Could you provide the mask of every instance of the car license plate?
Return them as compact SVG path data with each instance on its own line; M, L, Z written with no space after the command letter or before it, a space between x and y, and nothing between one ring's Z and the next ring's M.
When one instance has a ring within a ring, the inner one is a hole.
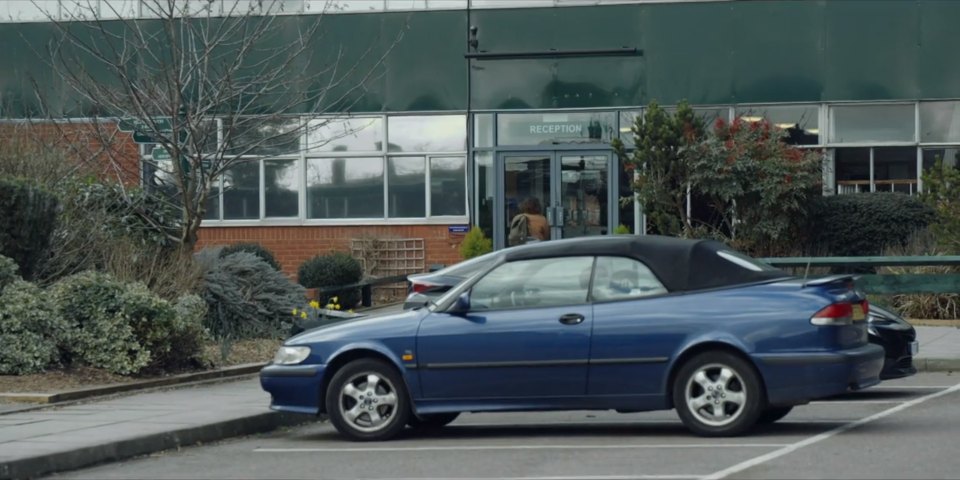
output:
M910 347L911 355L915 355L918 354L919 350L919 342L915 341L910 343Z

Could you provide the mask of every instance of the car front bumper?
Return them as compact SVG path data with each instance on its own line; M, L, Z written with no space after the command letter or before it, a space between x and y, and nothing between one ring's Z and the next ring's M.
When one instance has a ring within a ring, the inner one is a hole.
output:
M884 364L884 349L874 344L867 344L856 348L827 352L759 354L754 356L766 384L768 400L772 405L792 405L805 403L809 401L871 386L880 382L879 376Z
M319 413L322 400L320 394L325 369L325 365L269 365L261 369L260 376L261 387L271 395L271 410L311 414L315 415Z

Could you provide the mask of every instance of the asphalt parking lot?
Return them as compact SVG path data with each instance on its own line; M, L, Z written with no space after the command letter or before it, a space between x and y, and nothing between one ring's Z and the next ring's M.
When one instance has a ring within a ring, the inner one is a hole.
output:
M880 478L919 479L960 477L960 457L957 446L960 429L960 375L930 373L885 383L864 391L800 406L779 423L754 430L749 436L713 439L695 437L684 429L673 411L623 415L612 412L501 413L464 415L447 428L430 434L407 432L400 439L382 443L355 443L342 440L327 423L317 423L258 436L157 454L149 457L63 474L57 478L93 479L230 478L420 479L566 479L577 480L755 478Z

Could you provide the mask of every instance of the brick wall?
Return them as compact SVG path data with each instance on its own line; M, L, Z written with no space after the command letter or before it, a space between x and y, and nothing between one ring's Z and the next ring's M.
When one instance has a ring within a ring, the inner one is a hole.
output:
M28 147L60 150L66 159L80 163L105 180L120 181L129 186L140 185L140 157L137 144L133 142L131 134L119 132L115 123L57 123L45 121L32 121L30 122L8 122L0 123L0 141L18 140Z
M396 238L424 238L425 267L429 268L430 264L441 264L450 265L460 261L459 246L464 236L450 234L447 225L383 225L381 226L280 226L258 227L201 227L199 234L198 249L205 246L224 245L245 242L256 242L272 251L286 273L294 276L299 265L304 261L316 255L336 251L349 252L351 239L365 237Z

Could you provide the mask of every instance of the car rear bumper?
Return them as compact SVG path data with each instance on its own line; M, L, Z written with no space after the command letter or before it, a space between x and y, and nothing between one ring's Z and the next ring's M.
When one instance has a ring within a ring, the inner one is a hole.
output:
M760 354L754 355L766 383L768 400L773 405L788 405L804 403L814 399L840 394L852 389L862 389L879 383L879 376L884 364L884 349L876 345L869 344L851 349L827 352Z
M320 397L321 385L325 369L325 365L269 365L261 370L260 375L261 388L271 394L271 403L270 408L274 410L318 415L320 408Z

